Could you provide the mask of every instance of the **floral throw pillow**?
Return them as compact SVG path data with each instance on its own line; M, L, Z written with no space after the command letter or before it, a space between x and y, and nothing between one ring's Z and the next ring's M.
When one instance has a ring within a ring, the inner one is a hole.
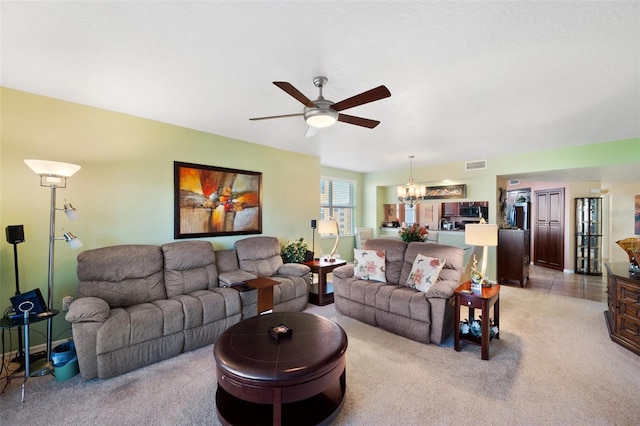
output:
M406 282L406 286L426 293L432 285L437 281L440 272L444 266L445 262L444 259L433 258L418 254L415 259L410 273Z
M370 280L384 282L386 281L385 267L386 253L384 250L370 250L354 249L354 274L357 279Z

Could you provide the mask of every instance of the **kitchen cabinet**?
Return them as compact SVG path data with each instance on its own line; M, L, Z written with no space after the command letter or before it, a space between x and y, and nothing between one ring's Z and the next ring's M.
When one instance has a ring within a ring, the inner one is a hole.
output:
M445 202L447 203L442 203L442 217L451 217L458 216L459 214L459 209L460 203L456 202L455 203L451 202Z
M520 189L507 191L507 203L512 204L521 203L530 201L530 188L524 188Z
M564 267L564 188L535 191L535 197L534 208L536 212L536 218L534 226L534 264L540 266L546 267L562 271Z
M615 262L606 264L607 276L608 309L605 313L606 322L611 340L616 343L635 353L640 356L640 308L639 304L640 298L640 277L629 274L629 262Z
M601 257L602 241L602 198L598 197L588 197L575 199L576 214L575 273L594 275L602 275L601 265L602 261Z
M529 279L530 249L530 231L519 229L499 229L498 236L498 272L497 276L498 282L508 281L510 279L519 281L520 287L524 287L525 281Z

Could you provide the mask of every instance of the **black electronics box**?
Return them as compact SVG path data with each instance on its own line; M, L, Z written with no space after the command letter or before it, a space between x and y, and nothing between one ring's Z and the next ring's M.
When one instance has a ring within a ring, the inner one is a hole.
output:
M43 312L47 311L47 306L45 302L39 288L33 290L11 297L11 302L16 313L20 313L24 311L29 311L30 314L39 314ZM29 303L23 303L25 302L31 302Z

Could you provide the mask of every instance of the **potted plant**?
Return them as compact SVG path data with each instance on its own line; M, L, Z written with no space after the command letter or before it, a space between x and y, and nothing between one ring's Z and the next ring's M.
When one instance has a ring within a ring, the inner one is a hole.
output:
M308 247L303 238L301 238L298 240L281 246L281 256L284 263L303 263L307 257ZM311 254L312 259L313 254Z
M422 242L426 241L427 236L428 232L425 227L421 227L417 224L413 224L412 226L406 227L401 228L398 233L402 241L408 242L417 241Z

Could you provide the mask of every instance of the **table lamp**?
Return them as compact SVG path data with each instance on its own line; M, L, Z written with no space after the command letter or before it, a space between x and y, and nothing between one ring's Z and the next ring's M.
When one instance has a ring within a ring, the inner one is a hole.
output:
M333 248L330 254L325 259L326 261L333 262L335 261L334 254L337 248L339 240L339 227L337 222L334 218L330 217L328 219L324 219L319 221L318 228L318 233L321 235L336 235L336 240Z
M477 284L480 283L484 287L490 287L491 285L485 278L488 254L488 246L498 246L498 226L495 224L490 224L482 223L480 224L469 224L465 225L465 244L475 246L483 246L482 263L481 270L479 274L481 276L474 278L474 272L478 272L472 270L472 281ZM477 262L474 254L473 258L474 264L474 269Z

